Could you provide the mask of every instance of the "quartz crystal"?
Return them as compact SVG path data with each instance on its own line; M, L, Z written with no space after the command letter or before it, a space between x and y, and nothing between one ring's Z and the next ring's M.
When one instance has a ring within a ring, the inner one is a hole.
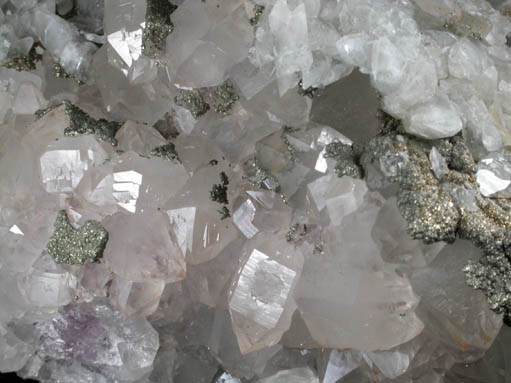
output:
M322 345L333 348L353 348L369 351L390 348L411 339L422 331L423 325L414 312L419 300L413 291L409 280L397 274L393 266L383 261L375 243L371 239L370 231L378 212L378 201L369 196L364 184L346 177L339 179L335 178L326 181L326 188L317 192L316 202L326 197L332 184L345 181L346 194L338 196L339 202L332 202L330 206L328 200L317 207L327 211L330 218L330 225L323 234L323 250L318 254L311 254L305 261L303 272L295 293L298 307L313 337ZM358 182L362 190L356 190ZM344 217L338 212L346 212ZM358 236L364 240L354 240ZM377 330L381 325L385 330ZM368 290L369 286L378 288ZM370 331L375 331L374 335L370 335Z
M508 187L511 183L511 164L510 159L507 154L494 153L484 158L479 162L476 177L481 193L486 196L491 196L509 198L509 194Z
M292 381L299 383L318 383L319 381L315 375L310 369L304 368L296 368L298 369L287 370L283 370L272 376L264 379L259 380L259 383L283 383Z
M120 212L106 218L102 223L110 235L104 254L105 261L114 273L125 279L138 282L162 280L168 282L172 282L185 278L186 268L183 254L178 244L176 236L167 216L163 213L158 211L148 211L143 213L138 213L132 215ZM126 254L132 254L132 259L126 263Z
M0 382L4 372L45 383L391 383L507 382L511 304L511 1L497 0L0 0Z
M99 368L104 371L98 375L108 379L120 379L128 381L135 381L139 379L150 370L159 344L157 333L145 319L129 320L124 320L121 314L103 300L99 299L92 302L79 304L73 303L63 307L53 319L38 323L35 327L35 336L47 334L41 338L40 351L41 356L54 361L57 365L64 364L66 359L72 358L78 365L87 369ZM78 379L73 375L81 372L79 368L68 371L68 379Z
M94 138L90 136L86 136L77 139L73 138L65 138L49 145L40 159L40 169L42 182L47 192L52 193L62 193L71 192L77 187L85 172L90 168L105 162L108 156Z
M478 291L471 291L466 284L462 269L463 265L468 259L477 260L480 256L480 251L465 241L459 241L453 245L447 245L432 263L428 267L416 271L411 278L414 289L422 298L418 311L419 315L424 320L435 324L428 329L433 332L435 337L447 347L457 360L467 362L477 359L490 345L499 332L501 325L501 321L498 315L489 310L482 294ZM477 311L478 315L467 315L474 307L478 307ZM452 270L447 276L445 270ZM429 279L427 275L433 276Z
M303 262L300 252L293 249L292 245L286 243L285 234L281 232L273 235L272 241L267 242L267 236L261 235L247 242L242 250L241 257L246 259L244 264L242 264L238 273L239 277L235 281L230 292L229 306L234 330L240 345L241 352L245 353L276 344L283 333L289 326L292 315L296 306L292 297L292 292L300 274Z

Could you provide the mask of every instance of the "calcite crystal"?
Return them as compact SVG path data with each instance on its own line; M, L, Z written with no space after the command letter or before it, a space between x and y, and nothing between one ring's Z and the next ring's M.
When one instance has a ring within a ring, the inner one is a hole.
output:
M221 383L506 382L511 316L511 2L495 0L0 0L0 373L14 372L23 378L44 382Z

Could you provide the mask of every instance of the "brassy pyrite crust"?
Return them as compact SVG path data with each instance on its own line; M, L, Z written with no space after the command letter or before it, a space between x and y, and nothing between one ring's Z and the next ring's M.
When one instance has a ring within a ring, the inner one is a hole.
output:
M58 212L54 227L54 231L48 242L47 247L48 254L52 257L55 262L59 264L82 265L88 263L99 262L103 254L106 245L108 241L108 232L96 221L86 221L79 229L75 229L70 223L65 211L62 210Z

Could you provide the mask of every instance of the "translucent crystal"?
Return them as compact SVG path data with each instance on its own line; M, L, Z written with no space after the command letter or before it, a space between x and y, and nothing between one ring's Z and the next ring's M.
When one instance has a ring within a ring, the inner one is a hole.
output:
M334 349L327 351L327 358L322 383L335 383L350 373L350 372L359 367L359 361L355 352L347 351L339 351Z
M78 138L70 138L66 137L48 146L45 153L40 157L40 168L42 181L46 190L51 193L59 193L72 192L77 186L88 169L94 166L102 164L108 157L107 154L97 142L93 136L85 136Z
M172 163L164 159L156 157L147 158L143 157L136 153L131 151L119 155L113 162L114 167L113 178L113 196L118 205L130 212L142 211L146 208L157 208L162 207L167 200L178 192L188 179L188 175L182 165Z
M430 263L438 254L446 244L442 242L430 244L425 244L419 240L414 240L407 234L407 223L400 213L397 205L396 198L392 197L386 201L379 212L372 230L372 236L379 248L384 261L391 263L399 263L409 265L414 267L423 267ZM392 225L387 223L392 222Z
M344 61L354 66L360 67L360 70L364 73L368 73L369 60L371 51L369 44L370 40L368 35L364 33L357 33L343 36L337 41L336 45L340 55Z
M30 83L22 83L18 89L13 105L13 112L17 114L32 114L36 111L45 107L46 107L47 102L43 95L37 87Z
M299 309L314 339L323 346L335 348L354 348L367 351L390 348L410 340L422 331L423 325L414 312L419 300L412 290L409 280L395 272L394 266L384 263L375 243L368 239L379 209L377 200L373 199L364 191L357 191L354 187L358 181L351 180L352 188L345 194L353 202L360 198L358 204L348 206L347 215L343 217L342 208L336 210L335 220L341 224L327 227L322 234L322 253L307 255L302 275L295 292L295 298ZM351 179L344 177L341 181ZM385 330L378 330L379 326Z
M283 370L272 376L258 381L260 383L283 383L287 382L308 383L319 383L319 380L312 370L308 368L296 368L298 369L287 370Z
M499 178L495 173L490 170L480 169L477 173L477 180L481 193L485 196L491 196L506 189L511 184L511 180Z
M435 147L433 147L430 152L429 157L433 171L436 177L441 181L448 171L447 165L446 161Z
M110 288L110 297L115 306L121 310L126 318L140 317L144 317L149 315L156 311L162 293L165 285L163 281L134 282L115 277Z
M118 213L106 218L102 223L109 233L109 240L104 252L104 260L112 271L124 279L135 282L155 281L162 280L166 282L173 282L184 278L186 271L184 257L179 247L176 236L166 215L158 211L148 211L134 214ZM126 259L126 255L130 255L130 260Z
M71 359L87 368L102 368L100 375L113 379L120 379L128 381L135 381L139 379L150 370L159 345L158 334L145 319L126 320L103 299L98 298L90 303L74 303L60 309L53 320L38 323L35 330L39 334L46 334L41 344L40 355L62 364L66 359ZM65 376L72 379L73 373L69 370Z
M194 264L205 262L215 257L232 241L239 235L235 227L222 211L230 213L232 204L231 198L237 189L238 177L225 163L214 166L205 165L192 176L179 194L167 202L165 210L170 219L186 258L187 263ZM215 194L215 185L221 185L219 190L226 191L220 195ZM227 183L222 186L222 173Z
M262 191L250 190L246 192L247 196L241 196L235 204L241 204L238 208L234 210L233 217L233 221L237 228L242 232L245 237L249 239L261 232L274 232L278 231L283 227L290 226L289 208L283 202L280 196L276 193L272 191Z
M167 144L167 142L155 128L146 125L138 124L133 121L127 121L116 134L116 138L118 142L118 149L125 151L133 151L145 156L148 156L154 148Z
M308 31L306 10L304 4L300 4L293 10L290 9L286 1L277 1L272 10L269 16L269 25L273 33L276 37L276 46L278 58L276 65L279 79L279 92L281 96L290 88L286 80L294 77L295 72L307 70L312 64L313 58L307 43L307 35Z
M347 215L355 211L362 205L364 196L367 191L367 187L363 181L356 180L350 177L342 177L340 178L335 175L326 175L309 184L307 188L310 199L314 203L313 208L320 214L325 209L333 226L341 224L343 218Z
M465 282L465 276L462 270L463 265L470 259L477 260L480 256L480 251L468 242L459 240L453 245L447 245L428 267L415 271L411 279L414 290L421 298L418 314L426 324L437 340L441 342L458 361L468 362L479 358L490 346L493 340L497 335L502 323L499 315L489 310L484 294L480 291L471 290ZM476 307L479 314L475 316L468 314Z
M35 7L22 14L21 21L23 25L32 35L36 36L53 55L58 58L60 65L69 73L76 75L81 80L86 80L88 77L93 54L97 49L95 45L89 42L83 42L76 27L56 15L51 13L43 7Z
M449 71L452 76L459 78L465 78L472 79L482 73L483 67L483 60L484 56L480 53L479 47L468 39L462 39L452 47L449 54Z
M231 317L227 310L217 310L215 314L208 345L213 351L219 362L234 375L249 379L263 374L265 367L269 360L277 354L282 348L281 344L263 348L260 350L242 354L235 334L232 326Z
M0 370L4 372L11 372L19 370L22 368L30 357L32 352L29 345L21 340L10 330L0 326L0 333L2 336L0 339L0 348L2 357L0 357Z
M386 37L382 37L374 43L372 50L371 62L372 78L375 87L382 92L389 92L397 88L403 78L404 72L405 61L403 57L400 53L398 47L394 44Z
M500 327L510 319L506 282L511 180L511 164L507 151L511 142L511 5L505 0L274 0L0 0L0 371L43 382L234 383L505 382L507 332ZM500 272L480 278L470 274L480 262ZM501 303L503 314L495 313L495 299Z
M506 154L494 153L487 156L479 161L478 168L476 175L476 180L479 185L480 192L485 196L494 196L503 198L507 198L510 196L508 187L511 183L511 165L509 158Z
M463 132L471 151L476 159L484 156L489 152L499 151L502 147L502 139L501 134L498 130L497 126L498 126L497 120L492 115L482 100L476 97L472 97L467 103L468 109L468 118L467 129Z
M446 377L447 382L452 383L457 381L469 379L471 381L480 383L492 381L499 382L504 382L506 376L505 372L509 362L506 350L511 334L510 330L507 326L503 326L492 345L483 358L471 364L456 364L448 373Z
M233 283L230 294L229 307L233 323L233 328L239 343L240 349L243 354L276 344L289 326L295 307L291 294L300 274L303 260L299 252L291 245L286 242L284 233L272 234L272 241L268 241L268 236L257 236L247 242L242 251L244 262L240 268L239 275Z
M412 110L409 123L405 124L405 128L408 133L429 139L434 139L448 137L452 136L459 132L463 127L462 121L453 103L445 97L438 97L419 106Z
M44 307L56 307L70 303L73 299L76 286L76 279L72 274L65 272L48 272L37 270L21 278L20 281L21 288L26 298L32 305Z
M165 210L176 233L179 245L186 258L187 263L194 264L198 264L212 259L236 237L236 231L232 225L222 223L218 213L211 214L194 206Z

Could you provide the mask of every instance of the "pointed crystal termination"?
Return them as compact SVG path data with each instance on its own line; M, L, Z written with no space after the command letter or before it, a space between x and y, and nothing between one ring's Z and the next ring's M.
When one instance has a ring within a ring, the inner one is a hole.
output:
M151 151L156 148L168 144L167 140L153 127L130 120L128 120L117 132L115 136L118 142L117 150L128 151L134 151L141 155L146 156L150 155Z
M476 179L479 186L479 190L484 196L496 198L507 198L511 197L511 188L509 187L511 184L511 158L509 155L501 153L493 153L480 160L477 166Z
M301 272L303 264L303 257L300 251L286 241L284 232L271 235L257 236L248 241L242 251L242 255L246 260L237 275L230 292L229 307L235 333L237 338L241 353L244 354L274 345L278 342L285 331L289 328L296 305L292 296L292 292Z
M111 238L106 246L104 260L113 272L122 278L134 282L155 282L162 280L169 283L185 279L186 266L183 254L180 248L174 231L167 216L157 210L145 209L144 211L132 214L128 213L117 213L104 219L102 223L108 230Z
M61 210L58 214L55 224L55 230L47 245L47 251L56 263L71 264L83 264L91 262L98 262L102 255L108 241L109 236L107 231L96 221L86 221L78 230L72 227L65 211Z
M19 19L19 27L24 29L28 33L36 37L49 52L58 59L59 63L67 73L73 74L76 79L85 82L88 80L92 57L98 48L92 43L88 41L83 41L79 32L75 25L52 13L43 6L39 4L21 13Z
M371 237L371 232L380 209L380 201L368 192L364 182L347 177L339 178L333 174L318 179L327 185L318 185L318 180L309 186L309 192L315 205L321 216L329 215L330 224L321 233L322 247L321 253L305 252L305 261L302 273L294 292L294 297L299 310L314 340L324 347L339 349L353 348L359 350L372 351L392 348L410 340L420 334L424 327L423 322L414 314L420 298L415 294L407 277L399 274L393 265L384 262L376 244Z

